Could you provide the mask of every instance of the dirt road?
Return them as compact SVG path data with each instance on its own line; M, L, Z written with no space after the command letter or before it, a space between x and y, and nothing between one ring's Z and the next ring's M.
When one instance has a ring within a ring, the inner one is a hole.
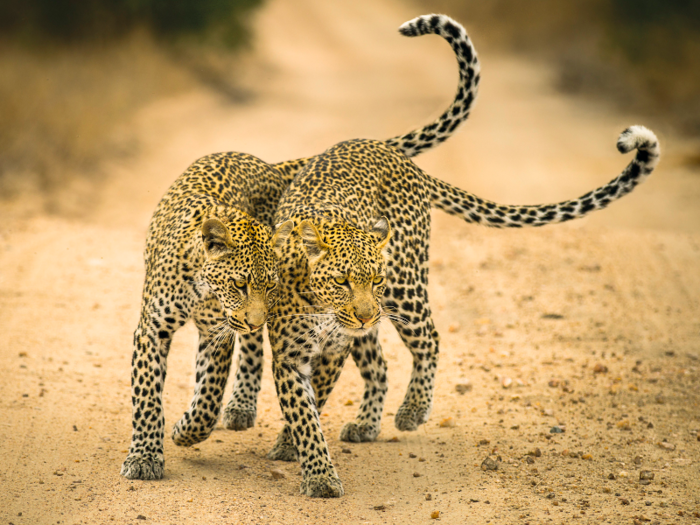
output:
M313 154L341 140L354 137L386 138L425 122L447 106L456 84L456 68L449 47L438 38L404 39L395 32L400 23L421 13L397 3L300 1L271 1L258 18L259 49L243 82L257 95L248 105L230 105L214 93L200 91L158 103L140 114L133 126L145 147L137 158L113 163L95 211L80 219L22 215L8 209L0 229L0 374L0 524L190 523L430 523L436 510L442 523L699 523L700 503L700 175L681 166L689 144L662 133L662 162L649 182L611 208L582 221L535 231L491 231L435 214L431 260L431 300L442 342L435 406L430 422L414 433L399 433L392 423L410 374L410 357L391 329L381 335L390 370L390 391L378 442L351 446L336 439L343 423L353 418L363 388L353 363L349 363L321 418L346 494L339 500L311 500L299 495L299 464L276 464L264 458L282 424L268 368L265 372L256 428L238 434L218 428L207 442L186 450L166 441L166 478L156 482L128 481L118 475L130 441L130 343L137 322L143 271L141 255L150 213L169 184L195 157L215 151L239 150L273 161ZM551 90L546 68L482 51L483 87L472 119L456 137L416 161L430 173L498 202L534 203L574 197L610 179L628 162L614 150L617 133L640 118L618 113L614 107L569 99ZM180 331L171 350L164 400L168 427L187 406L194 384L195 329L189 326ZM477 46L489 36L463 19ZM494 471L479 468L488 455L500 466ZM654 474L650 484L639 484L642 470ZM286 477L273 480L270 469L281 469ZM466 393L457 393L455 385L469 381Z

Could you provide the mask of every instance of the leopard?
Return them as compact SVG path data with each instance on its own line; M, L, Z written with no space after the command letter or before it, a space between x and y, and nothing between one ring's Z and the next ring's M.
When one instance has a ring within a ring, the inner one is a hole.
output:
M120 472L128 479L161 479L164 474L163 446L165 426L162 398L167 368L167 359L174 333L192 319L198 332L194 396L188 409L173 427L172 438L177 446L190 446L207 438L217 422L237 340L239 344L239 357L231 401L223 418L227 428L242 430L254 425L262 368L263 328L275 299L278 279L271 237L274 213L283 191L312 157L270 164L246 153L228 152L204 156L193 163L174 182L158 204L149 225L144 253L145 273L140 318L134 334L131 373L132 413L132 435L129 450ZM442 25L414 30L409 22L400 32L408 36L435 33L445 37L451 45L458 59L460 75L457 93L449 107L431 124L384 141L411 157L446 140L469 115L479 84L478 62L462 39L444 33Z
M278 261L279 283L278 301L271 308L267 326L272 352L272 373L285 423L270 454L270 459L300 460L302 475L300 493L312 497L340 497L345 493L332 461L319 416L350 352L363 351L360 371L366 382L364 404L356 421L349 424L362 440L372 441L379 432L386 390L386 365L378 338L378 328L383 318L391 322L413 357L413 368L405 398L394 418L398 430L413 430L427 421L432 408L439 339L432 317L427 293L431 208L436 208L474 224L500 228L537 227L581 218L626 195L651 174L659 161L660 149L655 133L642 126L632 126L621 133L616 144L621 153L637 152L618 177L576 199L544 205L502 205L484 199L427 174L399 150L383 142L360 138L337 144L308 163L285 190L276 213L272 244Z

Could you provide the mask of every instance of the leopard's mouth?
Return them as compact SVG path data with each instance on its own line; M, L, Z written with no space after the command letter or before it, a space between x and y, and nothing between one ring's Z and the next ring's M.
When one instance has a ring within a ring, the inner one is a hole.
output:
M338 317L342 329L345 334L354 337L360 337L367 334L380 323L381 316L377 316L368 322L362 322L358 320L346 320L340 317Z

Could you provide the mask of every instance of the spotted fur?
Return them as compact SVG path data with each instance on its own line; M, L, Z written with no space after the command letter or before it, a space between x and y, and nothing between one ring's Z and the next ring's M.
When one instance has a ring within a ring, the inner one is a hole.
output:
M228 378L236 332L240 340L240 351L232 398L224 413L224 426L241 431L254 425L262 368L262 335L259 329L265 321L272 300L277 276L269 241L269 229L274 211L284 188L310 159L300 159L269 165L249 155L234 153L222 153L201 158L178 178L158 205L150 224L145 255L146 271L140 321L134 336L134 351L132 359L132 440L128 455L122 467L122 475L134 479L160 479L163 475L163 447L164 425L162 398L168 352L173 333L192 317L200 335L196 367L196 388L190 407L173 428L173 438L176 444L186 446L202 441L209 436L218 418L224 388ZM460 81L455 101L439 119L421 129L389 140L410 157L445 140L468 115L478 87L478 62L463 31L456 27L445 33L445 22L416 30L415 34L439 33L450 42L457 56L460 68Z
M576 199L553 204L529 206L506 206L492 203L428 175L403 154L387 144L370 140L356 140L340 143L313 159L298 175L283 196L275 217L278 226L272 240L279 260L280 298L271 311L268 327L273 356L273 375L286 424L269 456L274 459L293 459L297 454L302 466L302 494L320 497L339 497L344 491L331 460L318 415L340 373L344 361L351 347L363 347L361 370L366 382L366 398L378 393L370 410L363 406L352 431L373 440L378 433L386 386L386 368L377 339L378 323L383 316L390 319L413 356L413 371L405 398L394 421L399 430L414 430L428 419L432 406L439 337L433 322L427 293L430 210L434 206L470 222L495 227L539 226L580 218L624 196L651 173L659 158L658 140L650 130L637 125L621 133L617 148L624 153L636 149L636 156L613 181Z

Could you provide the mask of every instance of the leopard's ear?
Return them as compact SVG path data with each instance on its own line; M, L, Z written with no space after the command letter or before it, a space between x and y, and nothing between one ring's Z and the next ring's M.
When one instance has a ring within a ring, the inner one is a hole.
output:
M310 267L319 262L326 254L330 247L323 240L315 225L310 220L303 220L299 226L299 232L302 239L309 263Z
M370 232L375 239L376 244L378 249L381 251L386 247L392 235L392 231L388 221L386 217L382 216L377 221L372 228Z
M206 220L202 226L202 238L205 251L208 257L213 258L219 257L230 252L235 248L235 244L232 239L229 231L225 224L217 218L213 217Z
M278 258L282 258L281 249L286 242L293 230L295 225L293 220L288 220L284 222L276 225L274 234L273 235L271 241L273 249Z

